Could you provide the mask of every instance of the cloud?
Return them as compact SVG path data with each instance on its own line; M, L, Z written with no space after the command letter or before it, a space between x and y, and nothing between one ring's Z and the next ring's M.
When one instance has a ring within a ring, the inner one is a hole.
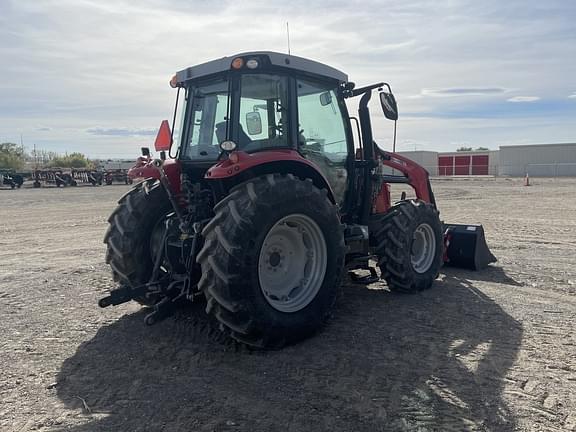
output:
M106 136L126 137L131 136L153 136L157 134L157 129L140 129L118 128L91 128L86 130L86 132L93 135Z
M38 127L37 129L36 127L36 131L41 132L45 132L53 130L49 127Z
M32 1L0 0L0 135L0 139L18 142L21 132L26 140L59 152L73 148L89 155L105 152L130 156L138 152L136 143L147 143L155 133L149 126L155 126L164 118L171 118L176 93L166 84L174 72L186 67L239 52L255 50L286 51L286 21L290 23L291 53L313 59L343 70L360 86L386 80L396 93L400 109L399 140L426 141L430 149L441 149L451 142L469 141L471 146L484 145L486 139L496 142L523 138L528 129L531 135L558 142L576 137L574 117L576 94L572 79L576 74L576 58L565 55L576 47L576 5L564 0L460 1L411 0L385 3L377 0L358 2L335 0L328 9L325 0L192 1L168 0L40 0ZM537 103L509 103L505 101L521 91L524 95L545 94L547 98ZM375 115L373 123L375 136L390 137L390 123ZM487 130L499 118L511 119L515 120L502 125L489 136ZM546 101L562 99L567 106L547 107ZM464 119L485 119L481 127ZM36 129L50 124L50 132ZM537 124L535 119L546 121L548 126ZM357 101L349 100L352 111ZM501 102L497 108L487 104Z
M516 96L511 98L507 99L507 102L520 103L524 103L537 101L541 99L540 97L536 96Z
M572 93L572 94L568 96L568 98L575 99L576 99L576 92Z
M464 96L474 96L493 95L505 93L509 89L498 87L482 87L478 88L462 87L453 87L449 88L423 88L420 94L423 96L437 96L441 97Z
M434 110L409 111L401 112L400 116L404 118L414 118L455 119L476 119L480 120L507 119L515 119L525 121L528 123L535 118L550 119L557 121L567 121L576 115L576 105L562 98L541 100L539 103L510 103L504 100L488 100L476 101L472 100L449 106L445 106L440 109ZM463 137L462 140L470 139L470 137Z

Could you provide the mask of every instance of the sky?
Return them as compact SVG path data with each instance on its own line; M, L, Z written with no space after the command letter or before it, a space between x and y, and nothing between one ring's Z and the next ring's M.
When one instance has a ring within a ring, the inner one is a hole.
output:
M286 22L289 22L291 53L326 63L343 71L359 86L381 81L390 82L400 109L397 150L452 151L461 146L497 148L501 145L576 142L576 2L565 0L402 1L306 0L275 1L157 0L0 0L0 142L10 141L55 152L81 152L93 158L136 158L141 146L152 146L161 119L171 119L176 92L167 85L173 73L189 66L240 52L256 50L287 51ZM392 123L383 118L375 97L372 109L375 140L386 150L392 147Z

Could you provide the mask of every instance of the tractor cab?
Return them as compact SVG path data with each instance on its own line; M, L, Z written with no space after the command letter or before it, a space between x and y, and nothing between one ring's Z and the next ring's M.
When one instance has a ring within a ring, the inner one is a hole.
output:
M172 86L179 89L177 106L179 113L173 125L178 131L176 157L183 167L191 166L208 168L216 164L227 166L225 162L234 151L254 171L280 156L276 169L290 170L289 165L301 164L297 169L307 171L319 186L327 187L334 201L341 207L345 207L346 191L352 189L355 178L349 174L354 171L355 155L373 155L373 148L369 118L362 118L363 141L368 143L367 150L356 152L350 118L345 102L346 98L363 95L377 88L382 89L383 84L378 84L359 92L344 73L333 68L311 60L272 52L257 52L228 57L185 69L177 73L170 82ZM397 116L396 105L391 93L386 93L387 115ZM172 133L169 138L161 142L159 150L168 149L172 144ZM222 173L216 174L217 168L209 172L210 179L222 178ZM239 174L238 170L231 172L234 176Z

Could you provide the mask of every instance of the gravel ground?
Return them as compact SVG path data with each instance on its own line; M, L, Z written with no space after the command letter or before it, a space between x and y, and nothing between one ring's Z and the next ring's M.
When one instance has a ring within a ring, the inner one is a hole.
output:
M0 330L0 431L66 430L81 431L558 431L576 430L576 254L576 180L532 179L533 187L524 187L519 179L436 180L433 184L444 221L484 224L490 247L500 262L479 273L444 268L434 288L418 295L393 295L381 283L366 287L348 283L332 321L317 337L277 352L253 352L229 342L212 329L198 306L148 328L143 324L144 313L135 303L100 310L95 302L113 286L104 258L103 234L116 200L127 190L125 186L0 190L0 314L5 318Z

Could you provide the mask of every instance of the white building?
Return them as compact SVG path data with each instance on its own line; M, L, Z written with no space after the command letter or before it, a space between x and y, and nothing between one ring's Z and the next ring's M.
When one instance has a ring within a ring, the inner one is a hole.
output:
M446 152L423 151L405 152L400 153L426 168L431 176L474 176L478 175L505 176L512 176L521 177L527 174L536 177L576 176L576 143L568 143L564 144L549 144L501 146L500 150L478 151Z
M560 144L523 145L505 146L500 146L499 175L512 176L523 176L527 174L531 176L551 177L562 176L576 176L576 143Z

